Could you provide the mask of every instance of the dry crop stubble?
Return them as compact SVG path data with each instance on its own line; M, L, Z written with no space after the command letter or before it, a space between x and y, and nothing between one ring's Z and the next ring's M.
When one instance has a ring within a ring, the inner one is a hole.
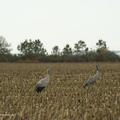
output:
M1 82L0 86L2 93L0 96L1 100L2 100L0 104L1 106L0 114L12 114L15 116L0 116L2 118L9 120L26 120L24 119L34 120L38 119L43 120L54 120L56 119L61 120L65 119L76 120L106 120L111 119L120 120L120 63L99 63L100 77L98 81L92 86L88 86L85 88L83 88L83 82L90 77L96 73L95 63L38 63L35 64L31 63L27 64L23 63L19 64L15 63L0 63L0 82ZM36 82L40 79L46 76L46 68L51 66L51 70L50 83L41 93L37 93L34 89Z

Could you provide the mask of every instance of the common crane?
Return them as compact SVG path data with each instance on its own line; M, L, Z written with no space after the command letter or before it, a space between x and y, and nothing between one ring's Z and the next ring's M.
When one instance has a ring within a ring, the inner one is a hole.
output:
M93 84L92 85L96 82L100 75L99 72L98 65L100 64L96 64L97 73L93 76L84 82L83 86L85 87L89 85L89 84Z
M48 85L50 77L50 68L48 68L47 71L47 76L44 78L40 80L36 83L35 90L39 93L40 92Z

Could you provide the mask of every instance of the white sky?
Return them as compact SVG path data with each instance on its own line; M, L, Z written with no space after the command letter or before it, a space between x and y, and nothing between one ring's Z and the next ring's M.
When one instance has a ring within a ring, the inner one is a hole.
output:
M20 42L24 42L26 38L27 39L33 39L31 40L40 39L48 53L51 53L52 49L55 45L59 45L60 51L69 43L70 47L74 48L74 44L81 40L85 41L86 45L90 48L94 48L99 39L105 40L110 50L120 50L120 0L0 0L0 35L4 37L8 43L11 43L13 49L12 53L18 53L17 46Z

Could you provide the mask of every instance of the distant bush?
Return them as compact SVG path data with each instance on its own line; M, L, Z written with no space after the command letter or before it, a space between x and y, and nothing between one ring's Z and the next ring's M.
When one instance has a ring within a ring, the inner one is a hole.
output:
M120 56L116 55L115 53L110 51L98 53L94 51L91 51L86 54L80 55L67 55L69 56L65 55L46 55L34 54L30 54L22 55L24 54L14 55L8 54L4 55L0 55L0 62L21 62L19 63L24 62L36 62L34 63L39 62L54 62L52 63L57 62L96 62L94 61L103 62L109 62L107 61L114 62L119 61L120 63Z

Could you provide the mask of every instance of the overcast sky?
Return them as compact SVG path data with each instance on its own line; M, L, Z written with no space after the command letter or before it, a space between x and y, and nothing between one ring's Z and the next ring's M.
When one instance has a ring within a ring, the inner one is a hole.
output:
M106 41L107 45L108 46L110 50L120 50L120 0L0 0L0 35L4 37L8 43L11 43L13 49L12 53L18 53L17 46L20 43L25 41L25 39L30 39L34 40L36 39L40 39L43 44L45 49L47 49L48 53L51 53L52 49L55 45L58 45L60 49L61 52L67 43L71 46L70 47L74 48L74 44L81 40L85 41L87 47L91 48L95 48L96 43L100 39Z

